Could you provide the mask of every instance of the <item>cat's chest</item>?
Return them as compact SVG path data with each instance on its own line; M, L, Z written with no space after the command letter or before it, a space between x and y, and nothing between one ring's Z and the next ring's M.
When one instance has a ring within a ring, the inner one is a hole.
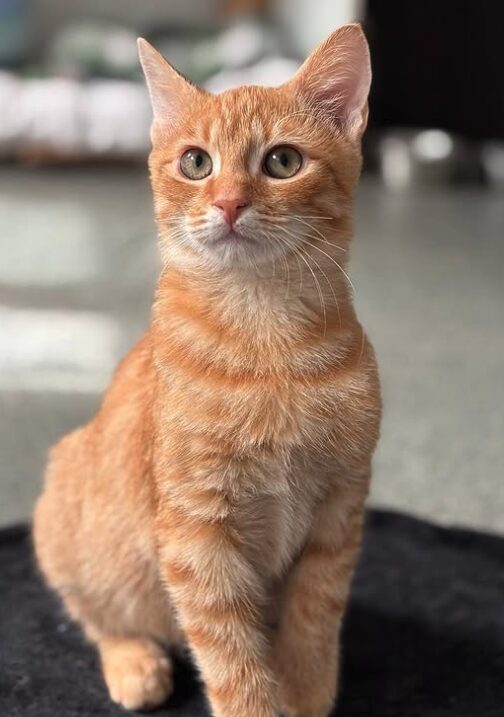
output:
M271 375L256 377L245 374L208 374L189 377L172 373L169 388L165 393L164 414L172 426L197 434L204 433L211 442L231 444L237 452L252 452L255 446L280 451L286 451L312 444L317 435L328 427L334 416L326 411L321 411L321 392L315 387L306 387L303 383L282 375Z
M258 488L255 494L245 495L237 503L234 518L236 527L241 537L244 550L248 558L266 580L278 578L285 574L301 550L306 541L313 522L314 514L324 492L324 478L311 472L309 466L292 466L283 471L278 467L276 474L271 476L270 484Z
M302 550L312 525L317 506L323 498L331 478L330 466L331 460L323 448L324 432L331 423L331 416L320 413L321 391L281 376L259 377L198 374L191 380L182 372L172 371L162 406L162 424L167 452L162 457L163 467L171 473L188 475L195 489L211 490L227 496L232 506L232 521L247 557L267 582L282 577ZM183 466L178 465L182 455Z

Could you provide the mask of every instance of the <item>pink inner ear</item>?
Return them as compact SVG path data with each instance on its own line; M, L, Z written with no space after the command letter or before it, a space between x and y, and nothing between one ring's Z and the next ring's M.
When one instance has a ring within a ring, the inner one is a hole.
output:
M303 65L293 81L299 94L304 95L313 107L333 122L351 134L359 134L364 130L367 113L367 101L371 80L371 71L368 46L362 31L358 25L349 25L338 30L317 48Z
M323 89L319 96L320 103L324 105L327 110L332 113L335 121L351 128L360 118L366 105L369 83L367 83L365 78L354 75L354 77L339 77L335 76L331 83Z

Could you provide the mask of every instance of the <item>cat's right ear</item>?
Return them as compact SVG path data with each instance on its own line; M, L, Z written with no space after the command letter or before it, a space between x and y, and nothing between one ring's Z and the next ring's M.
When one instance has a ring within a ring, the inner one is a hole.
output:
M137 42L139 57L146 80L150 96L155 125L169 129L178 123L184 111L201 91L174 69L155 48L143 38L138 38Z

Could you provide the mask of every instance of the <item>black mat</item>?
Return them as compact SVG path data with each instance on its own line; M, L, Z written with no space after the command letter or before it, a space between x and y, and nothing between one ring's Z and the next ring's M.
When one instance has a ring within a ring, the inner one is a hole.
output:
M369 516L366 542L344 631L343 687L337 717L504 717L504 539L463 531L445 530L397 514L375 512ZM25 529L12 529L0 533L0 717L111 717L128 714L108 701L93 650L85 646L76 628L65 619L56 601L44 590L33 568L29 538ZM159 717L201 717L209 715L191 667L177 662L175 694L166 708L155 713Z

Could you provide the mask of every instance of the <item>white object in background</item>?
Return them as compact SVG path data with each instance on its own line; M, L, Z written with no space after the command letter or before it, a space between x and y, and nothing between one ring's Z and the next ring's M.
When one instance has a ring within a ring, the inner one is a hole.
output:
M261 24L253 20L243 19L224 30L215 42L215 52L221 64L225 67L236 67L247 66L272 49L271 45L272 39Z
M146 154L150 148L149 131L152 114L146 91L143 85L127 81L104 80L91 82L83 92L82 105L84 109L82 123L85 127L83 137L86 148L94 155L127 156L138 156Z
M485 175L492 185L504 189L504 143L500 142L490 142L483 145L482 152L482 162Z
M19 85L19 94L17 100L19 121L24 133L20 140L36 150L41 149L55 151L64 155L72 155L81 152L82 141L80 119L82 111L81 100L82 93L80 85L76 81L63 78L49 78L22 81Z
M205 84L206 89L211 92L218 93L242 85L255 85L275 87L290 79L295 73L299 66L296 61L280 57L265 58L250 67L237 70L224 70L211 77Z
M449 159L454 150L454 142L452 138L446 131L437 129L420 131L412 141L412 149L413 155L418 161L427 163L440 162Z
M15 148L23 131L20 120L18 108L18 102L20 94L21 81L11 74L7 72L0 71L0 107L2 108L0 119L0 158L2 153L6 153Z
M409 187L412 182L413 168L409 140L402 137L402 136L385 136L380 142L379 147L379 151L382 177L387 188L396 191L400 191Z
M401 191L420 184L445 184L451 181L460 162L461 148L450 134L441 129L411 130L403 130L397 129L389 132L380 139L378 147L381 173L385 184L390 190Z
M318 44L334 30L347 23L362 19L364 7L364 0L310 0L274 0L273 5L275 16L287 31L291 41L293 49L303 56L308 55L313 49Z
M2 71L0 79L0 157L23 154L46 152L62 159L85 156L124 157L128 158L142 156L148 152L151 111L146 88L139 83L119 80L102 80L84 84L72 79L58 78L23 80Z

